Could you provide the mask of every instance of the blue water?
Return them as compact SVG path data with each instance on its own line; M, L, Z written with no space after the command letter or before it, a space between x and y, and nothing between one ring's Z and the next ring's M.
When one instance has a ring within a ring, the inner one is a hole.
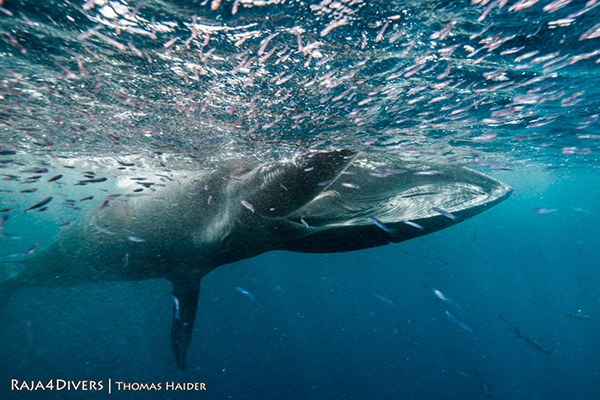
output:
M594 2L574 1L553 12L543 10L551 1L540 1L525 10L508 10L519 1L511 1L477 21L489 4L472 5L469 1L339 2L342 13L322 12L324 2L286 2L261 6L240 1L238 13L232 14L233 1L224 1L213 11L210 2L142 2L132 25L147 33L118 32L113 22L135 12L136 2L115 19L100 4L84 11L82 2L4 2L0 20L0 148L4 177L20 176L0 182L0 208L13 207L1 231L20 238L0 238L0 253L3 257L48 244L65 223L96 207L126 179L151 171L204 169L218 162L247 158L267 162L303 150L345 146L419 160L468 165L513 187L511 198L476 217L439 232L399 244L342 254L304 254L274 252L220 267L204 278L187 370L181 373L174 364L169 335L172 313L171 284L163 280L95 284L56 288L22 288L0 310L0 399L106 397L110 378L113 398L307 399L596 399L600 390L600 320L598 238L600 183L597 166L599 150L599 38L595 36L600 9ZM50 380L103 381L103 391L12 391L11 379L46 383ZM236 70L245 58L257 57L261 42L274 33L264 52L277 48L269 59ZM203 382L206 392L165 391L166 382ZM162 391L117 390L116 382L162 383ZM86 170L111 177L99 186L74 186ZM540 353L512 333L499 314L552 354ZM47 165L49 170L39 182L25 183L29 167ZM46 196L56 196L45 212L21 212ZM304 46L319 41L320 55L298 50L296 31ZM438 289L461 306L458 310L439 301L431 289ZM120 48L99 36L80 37L90 28L122 44ZM53 173L65 174L62 187L45 182ZM446 310L472 329L472 334L448 320ZM347 23L321 34L334 19L347 18ZM136 167L120 170L115 160L135 162ZM186 45L195 15L198 35ZM511 39L490 51L484 46L498 39ZM63 202L65 198L76 199L76 211ZM588 12L557 24L587 6ZM456 45L448 59L440 49ZM535 51L535 55L516 62L517 57ZM243 295L236 287L249 291L255 300ZM387 22L382 41L375 39ZM448 34L439 33L454 20ZM315 65L332 54L332 61ZM33 186L35 193L18 192Z

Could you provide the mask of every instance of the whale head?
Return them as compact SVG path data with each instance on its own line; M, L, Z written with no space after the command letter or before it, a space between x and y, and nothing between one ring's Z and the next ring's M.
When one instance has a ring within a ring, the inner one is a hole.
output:
M478 214L508 198L512 192L511 188L499 181L484 174L462 166L440 165L415 165L399 162L370 163L368 154L358 156L346 154L337 158L338 163L333 174L294 210L278 217L297 225L300 237L282 241L282 249L303 252L336 252L356 250L404 241L449 227ZM294 181L301 182L306 171L297 171ZM347 160L341 169L339 160Z

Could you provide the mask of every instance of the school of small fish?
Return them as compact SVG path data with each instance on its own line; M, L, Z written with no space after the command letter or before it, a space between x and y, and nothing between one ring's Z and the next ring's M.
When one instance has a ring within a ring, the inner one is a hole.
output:
M323 0L304 7L279 1L213 0L178 10L141 1L130 3L114 1L44 2L0 0L0 216L0 241L20 240L12 221L69 211L56 225L62 228L91 206L104 208L133 196L156 192L174 177L165 160L171 158L200 169L216 161L275 159L299 150L349 147L365 151L383 151L411 160L459 164L508 172L544 158L549 168L573 164L594 165L600 160L598 86L589 86L589 80L600 81L600 1L476 0L459 2L458 6L443 1L435 8L425 2L374 4L361 0ZM474 333L463 321L463 308L437 289L432 289L435 298L453 311L444 310L447 320L462 331ZM340 184L341 195L363 191L347 171ZM534 340L523 336L515 325L503 319L510 331L538 351L550 353ZM379 233L394 234L394 229L372 214L366 217ZM39 244L30 242L8 257L25 257L33 254ZM77 160L100 156L114 160L108 169L101 162L78 165ZM132 232L122 237L133 246L144 246L147 239ZM97 236L118 234L112 226L90 225ZM253 204L242 199L237 205L247 216L256 217ZM383 168L372 170L373 179L381 179L399 172ZM450 211L434 206L430 212L455 221L456 217ZM427 168L410 171L416 175L433 177L443 172ZM134 187L116 192L116 182L125 176ZM215 201L209 185L199 190L208 205ZM374 292L375 298L392 309L400 308L391 300ZM558 209L539 207L532 213L561 215ZM233 289L254 303L255 295L239 286ZM407 229L424 230L416 221L404 220ZM148 159L159 173L143 174ZM173 296L175 318L179 318L179 300ZM299 220L305 229L311 229L309 218ZM123 268L133 261L125 253ZM430 257L447 268L449 263Z
M595 95L586 84L589 78L598 77L600 25L593 22L600 12L597 1L464 1L459 8L440 3L432 14L425 3L380 5L375 14L371 3L362 0L320 1L306 8L278 1L213 1L191 6L183 12L148 4L98 0L75 3L51 2L4 2L0 15L0 42L7 57L0 58L2 153L32 151L48 154L67 152L180 152L202 162L216 156L264 155L274 142L281 153L291 150L300 139L305 147L318 148L326 143L367 149L393 146L401 154L431 153L446 162L465 160L505 169L521 159L501 155L509 148L525 159L532 158L531 149L564 160L596 161L600 138L595 132L600 114L592 105ZM77 185L97 184L106 177L81 178ZM526 18L535 18L536 24L511 24ZM360 190L354 183L346 182L343 187ZM274 18L256 17L271 12ZM562 134L567 127L574 135ZM61 180L60 172L51 181Z

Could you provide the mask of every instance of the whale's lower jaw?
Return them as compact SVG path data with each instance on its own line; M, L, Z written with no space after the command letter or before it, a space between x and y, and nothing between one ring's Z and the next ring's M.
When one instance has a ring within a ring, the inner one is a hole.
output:
M353 192L331 189L289 219L296 220L303 219L313 230L300 240L288 243L286 249L293 251L322 253L351 251L404 241L449 227L480 213L507 199L512 193L512 188L484 174L465 168L448 168L433 176L398 175L382 178L378 181L371 179L361 182L361 192Z

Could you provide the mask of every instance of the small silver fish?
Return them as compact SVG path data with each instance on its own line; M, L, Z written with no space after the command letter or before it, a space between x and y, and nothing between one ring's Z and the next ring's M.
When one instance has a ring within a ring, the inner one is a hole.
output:
M40 208L46 205L52 201L53 197L49 197L29 207L22 212L26 212L37 208Z
M414 222L408 220L404 220L403 223L418 229L423 230L424 230L424 227Z
M539 208L538 208L536 208L532 210L534 213L544 214L558 211L558 209Z
M378 299L382 301L392 307L396 309L398 309L398 307L394 304L392 300L386 298L378 294L374 293L373 295Z
M250 299L250 300L255 301L255 298L253 294L244 289L240 287L235 287L234 289L244 295Z
M35 243L28 251L20 253L13 254L8 256L8 257L15 258L22 257L30 255L32 255L39 244L37 243Z
M462 322L457 319L453 316L446 310L446 315L448 319L449 320L453 323L457 325L459 328L464 330L470 333L473 333L473 330L468 326Z
M461 309L460 305L459 305L455 302L446 296L440 291L432 288L433 293L435 294L437 298L438 298L445 303L459 310Z
M248 202L244 200L241 200L241 203L242 205L253 213L255 212L255 210L253 206Z
M455 220L456 220L456 216L452 214L449 212L437 207L433 207L432 210L433 211L438 213L450 219Z
M378 227L386 232L391 233L394 231L376 218L372 216L367 217Z
M94 229L98 231L99 232L110 235L115 235L115 233L107 229L97 225L92 225Z
M180 305L179 301L177 297L174 296L172 297L173 301L175 310L175 314L174 318L178 320L179 318L180 309Z

